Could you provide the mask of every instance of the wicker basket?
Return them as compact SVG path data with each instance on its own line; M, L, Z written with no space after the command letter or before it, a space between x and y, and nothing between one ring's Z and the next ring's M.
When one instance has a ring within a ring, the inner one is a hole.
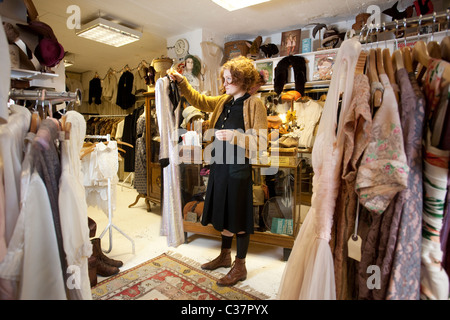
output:
M224 48L224 52L222 64L226 62L227 61L240 56L246 56L249 52L250 47L252 43L250 41L244 40L236 40L238 41L233 41L225 43Z
M161 58L157 59L153 59L152 64L152 65L157 73L164 73L172 66L173 62L174 61L170 58Z

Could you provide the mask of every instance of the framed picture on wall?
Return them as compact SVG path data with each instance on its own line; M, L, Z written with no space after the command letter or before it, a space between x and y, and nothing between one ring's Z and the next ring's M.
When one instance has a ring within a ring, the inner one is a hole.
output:
M257 62L256 65L256 69L265 76L264 77L266 84L273 84L273 62L271 61L269 62Z
M297 29L297 30L282 32L282 36L280 50L280 56L287 56L291 55L298 54L300 53L301 33L301 29Z
M332 72L332 68L334 64L336 53L331 53L327 54L316 54L314 59L314 63L313 80L331 80Z

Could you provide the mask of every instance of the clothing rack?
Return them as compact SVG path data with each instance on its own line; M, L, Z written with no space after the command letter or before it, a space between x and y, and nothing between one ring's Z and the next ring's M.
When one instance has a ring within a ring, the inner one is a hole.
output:
M94 118L107 118L112 117L110 118L115 117L125 117L129 114L123 114L121 115L89 115L88 117L89 119Z
M100 77L96 71L95 76L101 79L101 80L105 80L107 76L111 73L121 73L127 71L133 72L134 71L141 68L143 66L148 66L152 65L145 60L141 60L137 66L133 68L130 68L127 63L122 69L118 70L116 70L110 67L106 74L103 78Z
M72 92L63 92L49 91L45 89L37 89L33 90L23 89L16 89L14 88L9 91L9 98L13 100L32 100L43 101L60 102L60 103L64 102L79 101L79 90Z
M450 9L448 9L444 12L430 14L423 16L421 15L417 17L405 18L400 21L396 19L392 22L379 24L375 25L366 23L359 32L359 35L362 36L366 29L368 34L374 35L380 32L392 31L393 30L398 31L400 26L411 26L417 24L419 28L422 26L422 22L432 22L434 26L434 24L443 22L442 19L445 19L447 23L446 29L448 29L450 21Z
M104 252L108 253L111 252L112 248L112 228L114 228L118 231L126 238L131 242L132 246L132 251L134 255L135 251L135 245L134 240L133 240L115 225L113 224L112 220L112 216L111 193L111 178L108 178L107 191L108 189L108 224L103 231L100 236L101 239L104 236L107 231L109 231L109 249ZM108 142L112 141L111 140L110 134L106 134L108 135L87 135L86 134L85 139L104 139Z

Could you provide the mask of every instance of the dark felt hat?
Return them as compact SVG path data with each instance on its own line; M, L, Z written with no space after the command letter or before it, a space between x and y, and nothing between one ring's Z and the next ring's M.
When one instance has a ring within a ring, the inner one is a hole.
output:
M63 47L58 41L51 27L47 24L41 21L33 20L28 23L28 25L20 24L16 24L20 27L32 33L37 35L39 38L39 42L35 49L34 53L39 62L44 66L49 67L55 67L64 57L65 52Z
M57 39L52 29L49 25L45 23L40 21L34 20L35 21L30 21L28 25L20 24L16 25L28 31L37 35L41 38L47 38L55 40L57 40Z
M63 59L65 54L64 49L61 44L57 41L52 39L46 38L42 38L36 48L34 53L36 57L42 65L49 67L54 67Z

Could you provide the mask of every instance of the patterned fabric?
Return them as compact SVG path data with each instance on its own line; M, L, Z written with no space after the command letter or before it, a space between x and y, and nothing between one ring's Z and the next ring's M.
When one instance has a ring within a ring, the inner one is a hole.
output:
M278 298L284 300L301 299L313 299L336 300L336 294L333 259L330 246L333 217L336 205L336 199L339 191L344 143L343 130L343 120L350 106L352 98L354 77L348 75L353 75L361 49L361 45L356 39L350 39L343 42L337 54L336 61L333 67L333 74L314 145L313 149L312 160L314 171L311 207L301 227L296 239L282 278ZM342 104L339 103L339 95L343 92Z
M179 157L177 145L178 139L176 130L178 122L175 116L180 113L174 111L179 106L174 106L169 97L170 85L168 77L164 77L157 80L155 87L155 99L158 125L161 139L160 148L160 160L167 159L169 164L163 168L163 181L162 194L163 200L161 204L162 219L160 231L160 235L167 236L167 245L176 247L184 243L185 237L183 228L180 178Z
M381 74L380 79L384 87L383 100L381 107L377 110L373 120L372 134L371 141L362 159L362 163L358 172L357 183L361 182L374 184L362 191L357 187L357 192L360 192L360 202L363 206L361 212L358 233L363 240L361 261L358 266L358 299L384 299L391 268L392 258L396 241L396 235L392 236L389 230L398 230L400 209L396 209L398 197L398 192L406 188L409 169L407 165L404 150L403 137L398 107L394 92L387 75ZM367 273L368 267L373 265L380 267L380 276L381 290L372 290L368 288L367 281L371 274ZM395 175L389 170L384 171L391 163L404 172L399 172ZM366 191L378 192L380 194L370 193L370 197L365 198ZM376 211L372 205L377 203ZM371 174L375 175L371 181Z
M384 92L382 105L376 113L373 120L373 128L371 141L365 151L356 181L356 188L360 198L360 202L368 209L373 212L383 213L395 195L407 186L407 180L409 169L406 163L402 133L397 104L395 98L394 92L389 82L389 79L386 74L381 74L380 79L385 89Z
M440 233L442 228L444 209L447 193L448 175L450 151L442 150L432 145L432 140L441 140L435 138L432 126L440 103L445 102L445 98L441 100L441 95L447 95L449 90L442 90L441 86L442 74L449 63L439 60L432 60L425 76L424 85L424 91L427 101L427 112L426 135L424 139L424 147L425 151L424 158L424 200L422 234L422 262L421 285L421 299L448 299L449 295L449 281L447 273L441 266L443 255L440 244Z
M341 180L341 190L336 201L336 208L334 217L333 236L330 244L332 248L334 259L336 287L336 295L337 299L351 299L354 280L354 273L349 271L354 269L349 266L354 264L354 260L348 258L348 251L347 242L354 229L356 215L357 195L355 192L355 181L357 170L357 164L368 143L372 126L372 118L369 101L370 97L370 88L367 76L362 74L355 75L352 102L344 120L343 128L344 139L343 170Z
M137 125L136 153L135 154L135 187L138 193L146 195L147 193L147 177L146 154L146 148L145 133L146 119L144 114L138 118Z
M410 169L408 180L408 188L400 192L399 196L396 202L395 209L400 220L397 228L390 230L390 239L396 239L395 246L391 246L393 253L392 265L389 282L387 286L386 299L393 300L419 300L420 288L420 263L421 233L423 199L422 182L422 136L425 107L425 101L413 73L409 75L405 69L399 69L396 75L400 88L401 100L400 115L405 146L405 151Z

